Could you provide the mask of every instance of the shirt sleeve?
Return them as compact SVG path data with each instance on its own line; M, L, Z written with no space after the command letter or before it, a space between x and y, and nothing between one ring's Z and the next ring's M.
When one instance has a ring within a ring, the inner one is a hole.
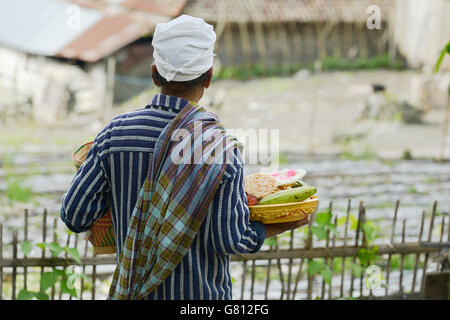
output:
M68 191L62 198L62 205L60 214L61 218L70 230L77 233L89 230L93 223L105 214L110 205L109 184L97 152L97 143L95 140L89 151L86 159L80 168L72 181Z
M244 183L243 164L240 153L236 148L234 152L235 161L227 165L227 169L212 206L212 239L216 252L223 254L252 253L259 251L265 239L265 226L261 223L254 221L249 221L250 216L247 199L244 190Z

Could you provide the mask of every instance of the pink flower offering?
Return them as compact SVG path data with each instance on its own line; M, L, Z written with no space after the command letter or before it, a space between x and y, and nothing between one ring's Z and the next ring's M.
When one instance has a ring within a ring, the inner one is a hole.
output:
M281 171L274 171L270 173L269 174L274 177L278 180L278 185L284 185L293 183L297 181L298 180L302 179L306 172L302 169L296 169L298 170L292 169L285 169Z
M275 171L271 173L270 174L270 175L275 177L279 175L279 171Z
M287 172L287 177L291 177L296 176L297 173L296 172L294 169L289 169Z

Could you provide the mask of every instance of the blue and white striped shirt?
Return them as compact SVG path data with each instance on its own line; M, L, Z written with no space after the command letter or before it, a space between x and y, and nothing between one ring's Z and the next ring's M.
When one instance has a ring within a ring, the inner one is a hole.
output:
M93 224L111 205L113 225L116 237L117 257L119 256L126 237L128 222L136 203L138 195L146 176L153 153L155 143L162 130L188 102L184 99L165 95L157 94L146 107L115 117L96 137L85 161L74 178L68 191L62 198L61 217L69 229L75 232L88 231ZM238 253L254 253L259 250L265 240L265 227L257 222L249 221L249 209L243 186L243 163L241 153L236 149L233 163L228 164L219 188L202 225L188 253L162 285L149 295L148 299L232 299L232 284L229 269L230 255Z

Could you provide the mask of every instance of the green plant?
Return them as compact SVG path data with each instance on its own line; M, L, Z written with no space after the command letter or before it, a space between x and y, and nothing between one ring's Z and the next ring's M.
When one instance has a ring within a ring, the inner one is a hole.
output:
M329 267L324 263L323 259L311 259L308 263L308 273L311 277L317 274L320 274L322 278L327 284L331 284L331 280L333 274Z
M311 229L311 233L319 240L327 240L330 232L336 233L336 224L333 223L333 215L330 209L325 210L316 214L313 224L309 228ZM327 284L331 284L331 280L333 275L333 270L330 269L323 259L312 259L308 261L308 267L307 271L309 276L320 275ZM305 228L305 233L309 231Z
M450 54L450 42L448 42L444 48L442 50L439 57L436 62L435 67L435 72L437 73L439 70L441 65L444 58L447 54Z
M77 297L77 292L75 286L76 281L82 278L89 283L90 281L86 275L82 273L78 273L74 271L70 271L66 268L61 269L53 268L52 272L44 272L40 278L40 291L33 291L25 289L20 290L17 296L17 300L30 300L34 298L41 300L49 300L48 290L54 287L58 283L62 293L68 294L72 297ZM78 249L66 246L62 247L57 242L47 242L34 244L29 241L23 241L20 246L23 254L26 257L30 254L34 247L37 247L44 251L48 250L54 258L58 257L61 253L65 252L69 258L75 260L78 264L82 264L82 263Z
M311 232L320 240L326 240L330 231L336 234L336 226L332 221L333 216L330 210L328 209L325 211L317 213L314 220L314 224L311 228Z
M8 199L12 202L18 202L25 203L29 201L31 199L32 195L32 190L30 187L24 186L22 182L16 179L9 179L7 182L6 192L5 192Z

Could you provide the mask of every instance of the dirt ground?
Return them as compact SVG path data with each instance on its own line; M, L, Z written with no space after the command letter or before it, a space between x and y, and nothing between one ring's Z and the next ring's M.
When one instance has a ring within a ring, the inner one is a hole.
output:
M430 108L423 118L424 124L406 124L400 121L390 120L385 121L367 120L359 120L371 90L371 83L385 84L387 93L398 101L413 101L417 93L415 84L422 75L414 72L401 72L377 71L375 72L341 72L325 73L303 77L273 78L238 83L229 81L216 83L208 94L214 97L222 92L223 102L220 109L215 108L228 128L270 128L279 129L280 143L280 150L325 154L348 151L357 156L365 152L373 153L382 158L400 158L407 149L414 158L438 158L441 153L442 128L445 110L445 99L441 105ZM450 158L450 143L448 143L444 155ZM342 137L347 137L344 144ZM420 104L417 108L425 108Z
M303 72L291 77L277 77L245 81L215 81L200 102L219 117L228 129L279 129L279 147L281 152L296 152L312 154L336 154L344 151L356 156L369 153L381 158L398 159L407 151L415 158L438 158L443 156L450 159L450 141L442 151L443 127L446 102L446 96L435 89L428 93L434 97L428 106L418 98L422 93L420 84L431 77L415 71L393 71L381 70L377 71L343 72L330 72L315 74ZM360 120L374 83L383 84L388 95L398 102L407 101L415 107L428 110L423 116L424 124L406 124L398 120ZM144 105L156 91L151 90L142 94L132 101L131 105L125 104L117 110L131 110L133 105ZM450 139L448 130L447 141ZM439 80L433 80L439 84Z
M423 118L424 124L406 124L398 120L361 120L362 113L372 89L370 84L379 83L384 85L389 96L398 101L410 101L416 107L424 110L427 106L419 105L414 100L418 93L417 84L426 76L417 71L393 71L382 70L378 71L343 72L330 72L315 74L303 72L291 77L276 77L245 81L218 80L213 82L200 103L216 114L230 131L237 129L276 129L279 133L279 148L281 152L297 152L310 154L335 154L344 152L351 157L370 156L393 159L401 158L406 150L414 158L450 158L450 131L447 132L447 147L442 151L443 125L446 103L444 95L431 92L437 102L428 109ZM0 126L0 143L4 151L12 150L18 146L39 149L71 150L87 139L92 139L104 125L105 121L95 120L92 115L71 116L70 118L51 125L43 125L27 122ZM113 109L112 116L144 106L156 90L150 89L128 102Z

